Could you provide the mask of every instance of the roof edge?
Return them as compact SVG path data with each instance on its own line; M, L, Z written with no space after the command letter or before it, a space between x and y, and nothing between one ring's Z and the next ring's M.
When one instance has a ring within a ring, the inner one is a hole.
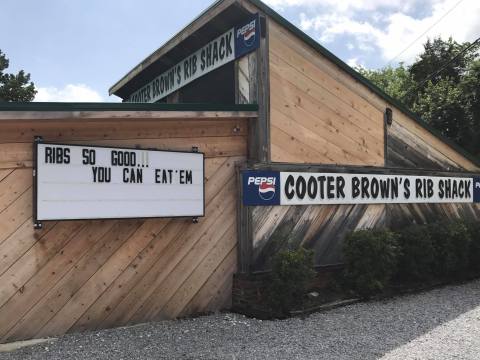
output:
M172 48L175 42L183 40L182 36L188 29L197 25L203 17L208 16L210 12L225 2L225 8L236 2L236 0L217 0L208 7L162 45L156 50L149 55L137 65L135 66L113 85L108 89L109 95L113 95L130 81L134 77L140 73L150 65L161 57Z
M196 112L203 111L209 111L213 112L217 111L238 112L254 112L258 111L258 104L219 104L197 103L180 103L176 104L158 103L98 103L64 102L0 102L0 111L192 111Z

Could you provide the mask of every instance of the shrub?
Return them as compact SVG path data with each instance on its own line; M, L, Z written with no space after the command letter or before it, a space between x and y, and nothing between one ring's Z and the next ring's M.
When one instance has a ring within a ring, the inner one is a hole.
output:
M368 298L382 291L389 283L393 275L397 271L397 266L399 253L398 236L387 230L361 230L348 235L344 244L344 253L346 265L343 276L345 284L350 290L363 297Z
M281 251L275 255L272 262L272 270L268 279L267 290L267 300L275 316L287 316L291 310L297 308L302 305L304 298L309 286L314 279L315 273L313 266L313 251L305 249L302 247L297 250L293 250Z
M400 282L408 282L427 281L432 278L432 269L435 259L435 250L431 235L428 227L424 225L412 225L401 231L399 235L399 244L401 251L398 262L398 272L397 277Z
M469 255L471 239L469 231L465 223L458 221L448 223L437 223L428 226L434 246L435 252L435 260L433 264L433 271L436 277L443 280L448 280L454 278L461 278L466 276L469 268Z
M469 270L471 275L478 276L480 275L480 222L472 222L467 224L468 231L470 236L469 257Z

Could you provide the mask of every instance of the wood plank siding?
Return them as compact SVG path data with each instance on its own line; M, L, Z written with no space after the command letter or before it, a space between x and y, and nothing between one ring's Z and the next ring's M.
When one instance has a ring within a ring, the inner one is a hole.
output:
M427 130L415 121L404 114L400 111L394 109L392 125L387 127L387 166L392 167L417 168L431 170L439 170L456 171L461 170L474 171L478 171L479 167L471 161Z
M350 75L287 28L270 18L268 22L270 82L270 149L272 162L291 163L293 172L297 164L342 165L354 165L459 172L480 170L473 162L427 130L416 121L397 109ZM341 248L346 233L357 229L390 226L397 229L413 223L429 223L441 219L463 218L480 220L480 206L472 204L404 204L398 205L277 206L249 208L246 217L251 228L250 260L247 266L251 272L269 270L272 256L282 249L295 248L302 245L315 250L315 264L320 266L337 264L343 262ZM393 124L385 127L383 115L387 107L393 108Z
M480 168L471 161L410 118L398 110L394 110L392 125L387 127L387 166L401 168L412 168L439 171L465 171L478 172ZM440 219L451 220L457 219L474 220L480 220L480 204L458 204L416 204L388 205L387 209L390 226L394 229L400 229L412 223L432 223Z
M330 164L384 166L384 131L383 112L374 106L359 93L359 89L352 85L352 79L342 79L340 70L298 38L273 20L269 19L270 111L270 149L272 162L299 164ZM269 269L272 255L283 249L296 247L302 245L315 250L315 265L335 264L342 261L341 248L342 240L346 233L358 229L385 225L386 206L382 205L366 205L344 206L289 206L257 207L251 208L252 245L250 271L263 271Z
M273 162L309 163L382 166L384 162L384 137L383 114L349 86L349 82L341 82L332 72L332 65L302 41L273 21L269 21L270 93L270 104L271 158Z
M248 122L246 117L225 114L204 118L200 112L193 116L177 118L173 111L161 118L149 117L138 114L122 118L120 113L109 115L97 113L72 121L71 117L57 118L55 114L30 114L19 120L25 113L12 113L12 119L5 113L0 113L0 338L1 342L63 334L67 332L110 327L161 319L173 318L198 312L213 311L228 307L231 300L231 284L237 261L236 253L237 243L236 215L237 187L234 165L246 161ZM32 220L32 142L35 135L43 136L46 141L90 144L153 147L162 149L189 150L195 145L206 154L205 170L206 182L206 216L194 225L191 219L157 219L45 222L43 230L34 230Z

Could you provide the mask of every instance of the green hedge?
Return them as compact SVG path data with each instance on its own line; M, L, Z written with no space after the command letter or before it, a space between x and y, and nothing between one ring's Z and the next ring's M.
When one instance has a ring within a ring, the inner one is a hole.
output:
M480 223L469 223L457 221L449 223L437 223L429 225L413 225L396 232L384 229L380 230L362 230L351 233L346 237L343 249L345 264L340 281L348 292L364 298L368 298L399 286L416 287L423 284L427 285L467 279L480 276ZM298 310L304 303L306 294L315 276L313 268L313 251L300 248L296 250L282 251L276 254L272 261L272 270L267 278L265 300L271 311L273 317L288 317L291 310Z
M433 272L435 277L442 280L461 279L468 275L469 261L469 251L471 244L471 236L468 228L466 224L459 221L451 223L439 223L428 226L430 232L434 243L435 253L435 258L433 266Z
M467 279L480 275L480 224L456 221L449 223L437 223L429 225L413 225L395 233L388 230L363 230L351 233L346 239L344 244L345 268L342 275L343 281L347 289L362 297L366 298L379 293L392 285L408 285L414 283L425 283L425 284Z
M363 297L367 298L377 293L381 292L390 281L397 269L399 254L398 235L386 230L362 230L350 234L346 239L345 243L344 252L346 267L344 273L344 283L349 289Z
M314 257L314 252L301 247L296 250L287 250L279 252L274 256L272 264L272 270L268 278L267 291L267 302L274 316L279 317L283 317L288 316L290 311L299 308L303 303L306 294L315 276L313 255Z
M468 262L469 262L469 272L474 276L480 276L480 222L472 223L467 224L468 229L470 236L470 242Z
M398 262L399 264L396 276L400 282L408 282L427 281L432 279L433 275L433 267L435 260L435 245L428 227L418 225L414 225L404 229L399 234L399 244L401 251Z

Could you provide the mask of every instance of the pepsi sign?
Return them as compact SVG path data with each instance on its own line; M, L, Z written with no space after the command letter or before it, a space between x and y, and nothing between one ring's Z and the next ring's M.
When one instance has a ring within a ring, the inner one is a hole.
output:
M480 202L480 177L474 177L474 191L473 189L474 202L476 202L476 203Z
M244 205L280 205L280 172L264 171L242 171L243 195L243 201Z
M259 15L257 14L250 20L245 24L239 27L235 28L235 57L238 58L258 48L260 43L260 26Z

